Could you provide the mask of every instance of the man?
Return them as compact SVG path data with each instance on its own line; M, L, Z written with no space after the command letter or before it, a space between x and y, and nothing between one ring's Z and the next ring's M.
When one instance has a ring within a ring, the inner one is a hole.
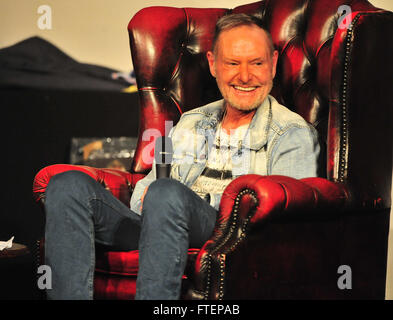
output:
M174 156L171 172L171 179L156 179L154 169L143 179L138 182L132 196L130 210L87 175L77 172L69 172L54 176L48 186L46 201L47 218L46 235L47 264L53 268L53 289L48 292L48 298L89 299L93 296L94 242L124 250L140 249L136 299L178 299L189 247L201 247L211 235L215 224L221 196L226 186L236 177L250 173L265 175L278 174L299 178L316 176L319 150L315 130L298 115L288 110L269 95L275 74L278 54L274 49L270 36L261 26L259 19L242 14L224 16L218 21L212 51L207 54L211 74L215 77L224 99L185 113L170 133L173 142Z

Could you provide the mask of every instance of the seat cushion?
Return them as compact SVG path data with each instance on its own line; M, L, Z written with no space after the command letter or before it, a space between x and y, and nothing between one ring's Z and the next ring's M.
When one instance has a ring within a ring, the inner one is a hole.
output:
M110 275L96 272L94 278L94 300L134 300L136 291L136 277L129 277L114 275Z
M136 276L138 271L138 267L139 251L134 249L133 251L123 252L106 251L103 252L97 251L96 258L96 273L125 276ZM194 248L188 250L188 258L187 265L190 265L195 259L200 249L192 249Z
M96 266L94 280L94 299L125 300L132 300L135 298L136 286L136 279L138 268L139 251L135 250L127 252L104 251L98 250L96 253ZM200 249L189 249L186 268L182 283L182 297L186 293L189 280L189 276L193 273L195 260Z

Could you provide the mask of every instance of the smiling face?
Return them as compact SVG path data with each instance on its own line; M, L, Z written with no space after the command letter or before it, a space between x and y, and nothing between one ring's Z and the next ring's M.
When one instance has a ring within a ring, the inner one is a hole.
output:
M211 74L215 77L221 93L226 103L227 107L231 107L241 111L250 111L258 108L267 96L272 88L274 75L275 76L277 60L277 51L271 52L267 36L264 30L254 25L243 25L227 30L222 31L218 39L214 53L210 51L207 54Z

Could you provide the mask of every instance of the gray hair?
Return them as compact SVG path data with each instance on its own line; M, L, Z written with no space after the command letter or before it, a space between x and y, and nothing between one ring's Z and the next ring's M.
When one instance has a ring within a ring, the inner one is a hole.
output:
M264 31L268 39L268 45L272 56L275 49L271 36L269 32L263 25L263 21L258 16L242 13L236 14L228 14L223 16L217 21L212 45L212 51L216 54L216 48L218 39L220 35L224 31L229 30L237 27L244 26L256 26Z

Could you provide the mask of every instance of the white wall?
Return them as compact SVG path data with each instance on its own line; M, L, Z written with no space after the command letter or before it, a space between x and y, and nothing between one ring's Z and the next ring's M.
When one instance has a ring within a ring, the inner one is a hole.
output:
M32 36L37 35L49 41L74 58L78 61L107 66L122 71L128 71L132 69L127 28L128 22L135 13L141 9L148 6L203 7L215 7L230 8L257 1L255 0L114 0L110 1L106 0L0 0L0 48L5 47ZM37 22L41 15L36 10L42 5L49 5L52 11L52 30L42 30L38 28ZM393 11L393 0L370 0L374 5Z
M0 0L0 48L5 47L32 36L37 35L49 41L71 56L79 61L102 65L123 71L127 71L132 69L127 28L128 22L135 13L141 9L148 6L202 7L234 7L238 5L252 2L252 0L159 0L43 0ZM37 23L41 15L36 10L42 5L49 5L52 12L52 30L40 30Z

